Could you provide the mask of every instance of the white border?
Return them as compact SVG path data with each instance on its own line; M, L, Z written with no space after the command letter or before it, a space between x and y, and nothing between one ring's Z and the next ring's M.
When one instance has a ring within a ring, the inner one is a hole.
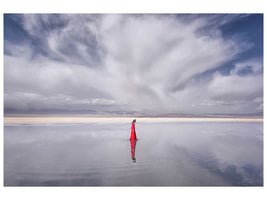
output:
M9 0L2 3L1 8L2 12L9 13L79 13L263 13L266 6L265 5L263 0L244 1L242 0L181 0L71 0L63 0L59 1L51 0L42 1L32 0Z

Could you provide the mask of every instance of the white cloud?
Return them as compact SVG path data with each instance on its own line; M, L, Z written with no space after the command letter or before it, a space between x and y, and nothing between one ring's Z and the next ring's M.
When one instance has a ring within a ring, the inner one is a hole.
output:
M261 60L259 59L253 59L240 63L238 63L236 64L234 69L230 71L231 76L232 75L236 75L244 73L246 73L246 71L248 71L254 74L261 74L263 69L263 65Z
M187 112L214 113L225 111L225 107L235 107L237 113L250 112L260 106L252 100L262 97L262 64L257 60L252 60L242 63L238 63L228 76L216 72L211 79L203 76L201 80L194 79L207 70L215 69L221 65L233 59L243 51L242 47L248 43L236 43L234 39L225 40L213 21L206 17L197 18L187 21L174 15L61 15L57 16L37 15L23 15L24 27L31 36L39 41L40 49L44 54L36 54L30 44L26 43L22 46L5 43L12 55L5 55L5 105L17 109L21 106L19 102L28 108L32 106L32 101L41 102L24 94L32 93L41 98L46 97L51 100L55 96L54 101L46 101L47 108L51 109L61 107L67 110L71 101L73 108L81 109L88 104L92 105L97 104L112 106L116 109L123 109L145 113ZM199 30L208 26L213 26L213 34ZM252 72L248 74L241 74L248 69ZM244 99L248 100L250 104L246 109L247 103Z
M250 99L252 100L262 92L263 88L262 84L258 84L263 82L262 77L263 79L262 75L257 75L253 76L251 75L243 77L242 76L232 75L228 76L224 76L219 73L215 73L213 79L208 87L210 94L212 94L213 98L218 99L222 98L231 100L232 99Z

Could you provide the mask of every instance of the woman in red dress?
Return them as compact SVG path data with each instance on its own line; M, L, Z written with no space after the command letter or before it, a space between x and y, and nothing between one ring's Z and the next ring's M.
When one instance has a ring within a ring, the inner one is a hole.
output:
M136 119L134 119L132 123L131 130L131 135L130 140L137 140L135 128Z

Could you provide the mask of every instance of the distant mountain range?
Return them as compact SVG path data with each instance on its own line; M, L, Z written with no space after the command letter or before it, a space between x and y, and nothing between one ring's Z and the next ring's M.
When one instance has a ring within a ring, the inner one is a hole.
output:
M73 111L59 110L48 110L41 112L37 110L34 110L26 112L11 110L5 110L4 115L5 116L78 116L99 117L145 117L162 118L166 117L181 118L262 118L263 116L263 112L252 113L240 114L233 113L227 114L216 113L200 114L196 114L176 113L170 113L156 114L140 113L132 111L133 112L121 111L106 111L84 110Z

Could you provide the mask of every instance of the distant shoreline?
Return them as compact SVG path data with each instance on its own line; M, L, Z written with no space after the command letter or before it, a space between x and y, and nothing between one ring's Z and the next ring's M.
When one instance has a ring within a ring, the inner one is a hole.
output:
M57 123L86 123L109 122L127 122L131 123L134 117L92 117L72 116L18 116L14 117L10 116L5 116L4 119L4 124L34 124ZM228 117L224 118L220 117L221 118L198 118L172 117L135 117L137 119L137 123L140 122L263 122L263 118L232 118Z

